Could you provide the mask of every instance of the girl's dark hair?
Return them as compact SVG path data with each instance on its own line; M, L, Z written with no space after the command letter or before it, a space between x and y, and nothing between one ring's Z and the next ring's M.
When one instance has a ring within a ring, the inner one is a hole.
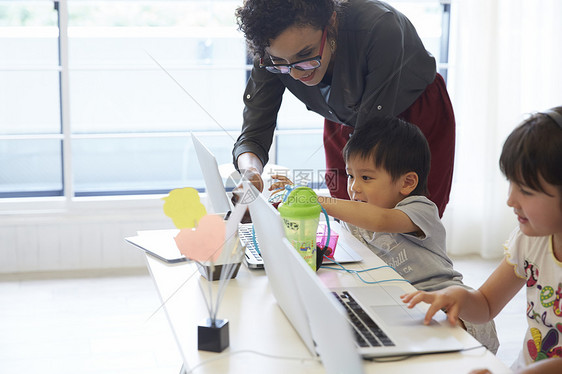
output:
M550 184L557 186L562 194L562 127L546 114L542 113L535 113L517 127L508 137L503 146L499 162L501 170L508 180L536 191L546 192L541 184L540 177ZM551 109L562 116L562 106Z
M236 9L235 14L239 28L243 32L250 51L259 58L265 57L265 48L269 46L270 42L291 26L311 26L318 29L322 29L327 26L334 11L338 12L344 0L245 0L243 6Z
M427 181L430 168L430 162L431 158L429 146L425 137L418 127L410 123L394 117L375 118L355 131L343 149L343 157L346 162L352 157L358 156L365 159L373 159L376 168L381 168L388 172L394 182L406 173L414 171L418 176L418 185L410 195L427 195Z

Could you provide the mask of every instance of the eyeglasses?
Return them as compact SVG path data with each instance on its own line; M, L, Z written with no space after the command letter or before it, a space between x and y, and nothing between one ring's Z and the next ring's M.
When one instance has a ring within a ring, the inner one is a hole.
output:
M312 70L317 68L321 66L321 60L324 47L327 36L327 27L325 27L323 32L321 44L319 54L315 57L299 61L289 64L264 64L262 59L260 59L260 68L264 68L273 73L282 74L289 74L292 68L302 71Z

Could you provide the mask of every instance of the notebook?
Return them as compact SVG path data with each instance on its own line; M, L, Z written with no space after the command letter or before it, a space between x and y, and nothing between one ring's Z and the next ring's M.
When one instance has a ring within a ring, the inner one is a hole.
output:
M404 291L398 286L385 284L356 287L328 289L289 243L288 247L283 231L272 227L282 226L280 214L260 196L250 206L250 213L257 218L254 222L257 236L263 244L262 255L268 277L271 269L283 269L286 288L293 287L283 292L299 296L302 307L298 316L308 322L300 321L293 325L305 342L311 335L320 355L337 355L342 344L333 344L341 339L331 336L326 330L347 328L354 336L354 349L356 354L366 357L382 357L458 351L464 347L452 334L453 327L449 326L444 313L439 312L429 326L423 325L424 309L417 307L409 310L399 297ZM357 320L366 317L372 320L361 324L359 328L353 326L352 320ZM285 301L277 299L283 311ZM372 330L378 337L367 337ZM288 283L289 273L293 275L292 281ZM344 317L341 312L342 307L348 317ZM294 318L287 316L292 324ZM353 313L354 317L349 317L349 313ZM330 314L325 310L330 307Z
M213 209L213 213L226 213L232 209L231 202L226 192L215 156L210 151L192 132L191 136L199 163L204 179L207 193ZM248 267L254 269L263 269L263 262L259 245L259 240L255 237L253 224L241 224L239 228L239 237L245 247L245 261ZM349 263L362 261L362 257L357 254L352 248L344 244L338 244L334 253L333 259L339 263ZM329 260L324 259L324 262L330 263Z
M175 242L174 237L179 233L179 229L167 229L165 230L160 230L138 231L136 236L126 237L126 241L161 261L170 264L180 263L189 261L179 250Z

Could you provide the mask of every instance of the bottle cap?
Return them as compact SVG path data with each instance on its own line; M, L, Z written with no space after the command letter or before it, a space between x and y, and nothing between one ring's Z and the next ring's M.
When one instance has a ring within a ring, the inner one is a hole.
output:
M296 188L291 191L285 202L281 203L278 208L279 211L282 217L289 218L305 219L311 217L316 218L321 211L321 207L317 200L317 195L311 188L302 186Z

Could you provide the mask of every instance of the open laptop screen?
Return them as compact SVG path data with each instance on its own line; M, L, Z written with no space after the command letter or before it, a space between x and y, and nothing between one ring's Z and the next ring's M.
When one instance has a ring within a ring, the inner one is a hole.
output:
M207 193L212 207L213 213L225 213L231 210L231 205L222 182L222 178L219 171L218 164L215 157L199 139L192 133L191 134L192 140L204 179L207 190Z

